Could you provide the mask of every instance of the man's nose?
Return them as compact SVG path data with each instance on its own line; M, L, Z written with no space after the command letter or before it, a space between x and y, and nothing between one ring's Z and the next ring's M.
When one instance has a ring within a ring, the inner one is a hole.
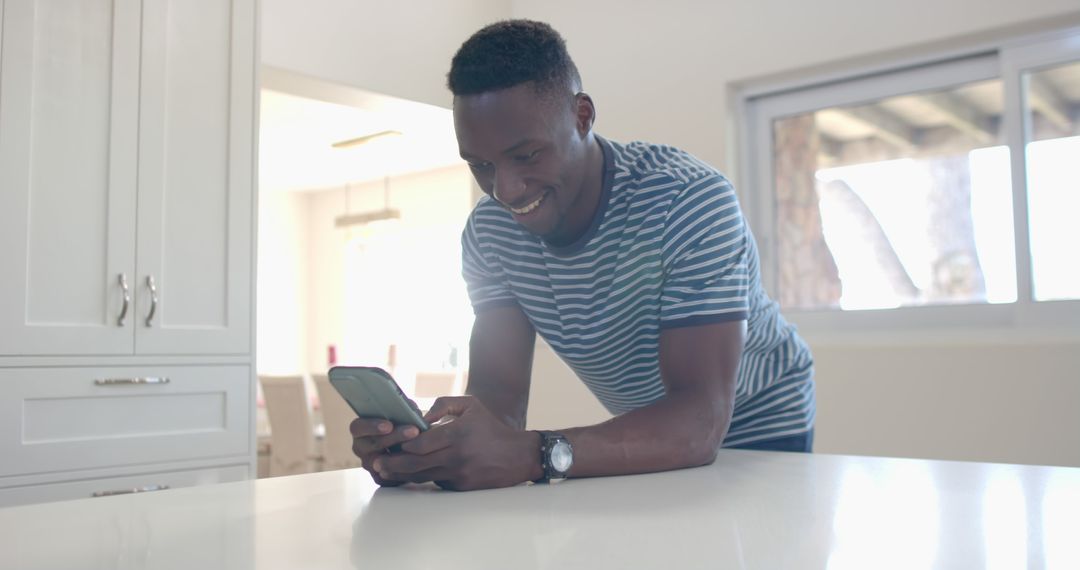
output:
M526 197L526 184L523 178L508 169L497 173L494 178L493 194L496 200L504 204L516 206Z

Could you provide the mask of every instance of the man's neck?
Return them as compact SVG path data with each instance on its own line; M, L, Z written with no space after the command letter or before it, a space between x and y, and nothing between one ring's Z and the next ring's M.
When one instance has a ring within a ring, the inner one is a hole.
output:
M589 214L573 220L573 230L563 237L554 241L548 241L549 245L564 247L576 242L587 233L597 216L601 215L600 206L600 201L603 194L604 176L604 158L601 144L597 137L590 132L587 143L585 174L575 207Z

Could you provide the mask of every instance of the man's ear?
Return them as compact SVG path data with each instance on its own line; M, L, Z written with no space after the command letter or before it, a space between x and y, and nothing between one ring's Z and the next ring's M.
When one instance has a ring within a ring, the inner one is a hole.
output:
M594 103L590 96L584 92L578 92L574 97L574 108L576 115L576 125L579 135L584 138L591 132L596 116L596 111Z

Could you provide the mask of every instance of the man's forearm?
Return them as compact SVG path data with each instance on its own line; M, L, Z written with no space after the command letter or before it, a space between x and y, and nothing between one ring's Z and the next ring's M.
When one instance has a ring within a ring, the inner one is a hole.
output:
M574 463L569 473L571 477L603 476L661 471L702 465L712 463L727 431L732 413L732 403L717 404L692 392L668 394L664 399L653 404L621 415L601 424L562 431L574 447Z

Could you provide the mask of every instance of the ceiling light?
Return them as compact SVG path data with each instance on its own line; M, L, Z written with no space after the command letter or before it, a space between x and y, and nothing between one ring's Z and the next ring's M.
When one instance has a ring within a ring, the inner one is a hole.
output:
M346 148L350 148L363 145L379 138L394 136L402 136L403 133L395 130L385 130L368 135L336 142L331 145L334 148L342 149Z
M378 221L400 219L400 211L388 208L383 210L338 216L335 220L335 227L342 228L359 225L363 225Z
M345 213L335 218L334 226L338 228L346 228L351 226L364 225L374 222L388 220L396 220L401 218L401 214L399 210L390 207L390 179L388 176L384 178L384 206L381 210L356 213L350 213L350 199L351 189L349 184L346 184L345 191Z

